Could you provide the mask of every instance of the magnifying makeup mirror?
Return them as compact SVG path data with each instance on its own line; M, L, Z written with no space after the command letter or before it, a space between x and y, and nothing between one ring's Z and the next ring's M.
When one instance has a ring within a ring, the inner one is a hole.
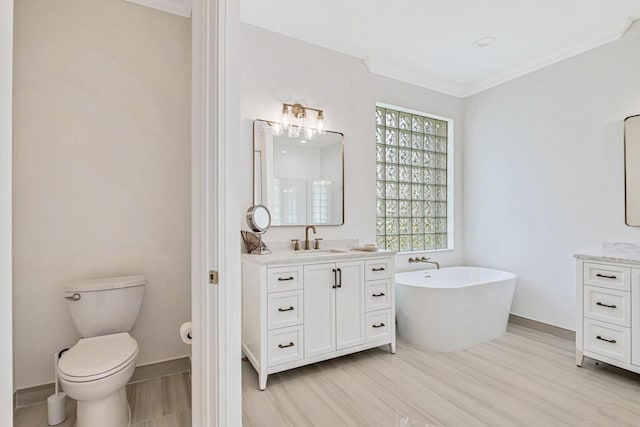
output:
M255 234L257 234L259 241L257 248L250 252L253 254L268 254L272 252L262 244L262 235L267 231L271 224L271 216L269 210L263 205L254 205L248 209L246 214L247 224Z

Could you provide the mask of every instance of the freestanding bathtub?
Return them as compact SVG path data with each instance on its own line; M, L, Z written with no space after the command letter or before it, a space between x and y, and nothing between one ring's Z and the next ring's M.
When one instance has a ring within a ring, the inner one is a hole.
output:
M500 337L505 334L517 277L511 273L487 268L465 267L448 267L446 268L399 273L395 274L398 334L417 347L430 351L447 352L468 348Z

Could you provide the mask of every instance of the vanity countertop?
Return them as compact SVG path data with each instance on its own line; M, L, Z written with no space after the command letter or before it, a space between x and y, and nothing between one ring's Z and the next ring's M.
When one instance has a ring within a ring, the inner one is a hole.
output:
M640 257L631 257L627 255L617 255L609 254L605 255L599 254L585 254L578 253L574 254L575 259L580 259L584 261L602 262L623 264L640 265Z
M289 251L280 251L266 255L242 254L243 261L252 262L258 264L301 264L313 262L329 261L340 261L356 259L361 259L384 258L394 256L396 252L384 250L372 251L366 251L350 249L329 249L327 250Z

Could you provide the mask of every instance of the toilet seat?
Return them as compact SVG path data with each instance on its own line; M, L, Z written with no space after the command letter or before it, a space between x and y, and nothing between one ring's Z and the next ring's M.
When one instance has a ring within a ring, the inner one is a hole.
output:
M70 382L90 382L105 378L121 371L134 362L138 353L138 343L127 332L82 339L70 349L63 354L58 364L60 378Z

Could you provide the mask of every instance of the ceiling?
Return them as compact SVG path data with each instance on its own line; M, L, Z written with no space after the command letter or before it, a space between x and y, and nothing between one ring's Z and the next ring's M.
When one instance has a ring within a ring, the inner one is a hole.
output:
M640 17L640 0L386 0L242 0L241 18L244 22L362 59L372 72L460 97L468 96L588 50L620 38L634 19ZM487 36L495 37L495 44L482 48L474 47L474 41Z

